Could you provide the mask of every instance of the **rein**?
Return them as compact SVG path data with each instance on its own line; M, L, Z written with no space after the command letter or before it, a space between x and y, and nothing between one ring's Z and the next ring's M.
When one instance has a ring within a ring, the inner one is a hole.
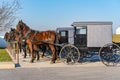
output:
M48 41L40 40L36 42L43 42L44 43L53 45L61 47L65 45L63 44L57 44L51 43Z
M24 35L26 36L22 36L26 39L30 37L28 36L31 32L31 30L27 31L28 32Z
M38 32L39 31L35 31L35 32L31 40L34 40L35 36Z

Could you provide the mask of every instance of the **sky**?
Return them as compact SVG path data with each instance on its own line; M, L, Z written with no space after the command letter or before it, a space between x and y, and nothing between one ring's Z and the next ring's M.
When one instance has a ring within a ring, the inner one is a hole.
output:
M20 0L21 5L22 9L20 9L17 15L18 17L15 24L17 25L18 21L22 19L22 21L26 23L29 27L33 29L42 31L43 30L54 30L58 27L72 27L70 26L73 22L86 21L112 21L113 23L113 33L115 33L116 28L120 26L120 0Z

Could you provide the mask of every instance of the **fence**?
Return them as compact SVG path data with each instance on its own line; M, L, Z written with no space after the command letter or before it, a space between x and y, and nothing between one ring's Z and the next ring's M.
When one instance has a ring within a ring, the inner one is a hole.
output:
M18 42L17 41L13 41L11 42L7 42L7 48L9 52L11 57L16 64L19 64L19 53Z

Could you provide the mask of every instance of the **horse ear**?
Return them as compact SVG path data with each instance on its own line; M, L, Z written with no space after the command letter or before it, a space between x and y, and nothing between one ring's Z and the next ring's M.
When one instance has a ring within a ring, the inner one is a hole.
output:
M22 23L22 20L21 21Z
M11 31L16 30L13 28L11 28Z
M21 20L18 22L21 23L23 21Z
M22 22L21 21L20 19L18 23Z
M11 30L12 32L12 27Z

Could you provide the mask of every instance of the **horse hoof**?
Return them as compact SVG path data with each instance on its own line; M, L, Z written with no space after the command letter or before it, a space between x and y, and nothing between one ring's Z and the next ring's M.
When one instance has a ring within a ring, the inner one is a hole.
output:
M50 64L54 64L55 62L56 61L51 61Z
M36 60L39 61L39 59Z
M33 63L31 60L30 63Z
M52 62L50 62L50 64L55 64Z
M60 61L61 63L60 58L56 60L56 63L60 63Z
M57 58L56 61L60 61L60 58Z
M33 60L31 60L30 63L33 63Z

